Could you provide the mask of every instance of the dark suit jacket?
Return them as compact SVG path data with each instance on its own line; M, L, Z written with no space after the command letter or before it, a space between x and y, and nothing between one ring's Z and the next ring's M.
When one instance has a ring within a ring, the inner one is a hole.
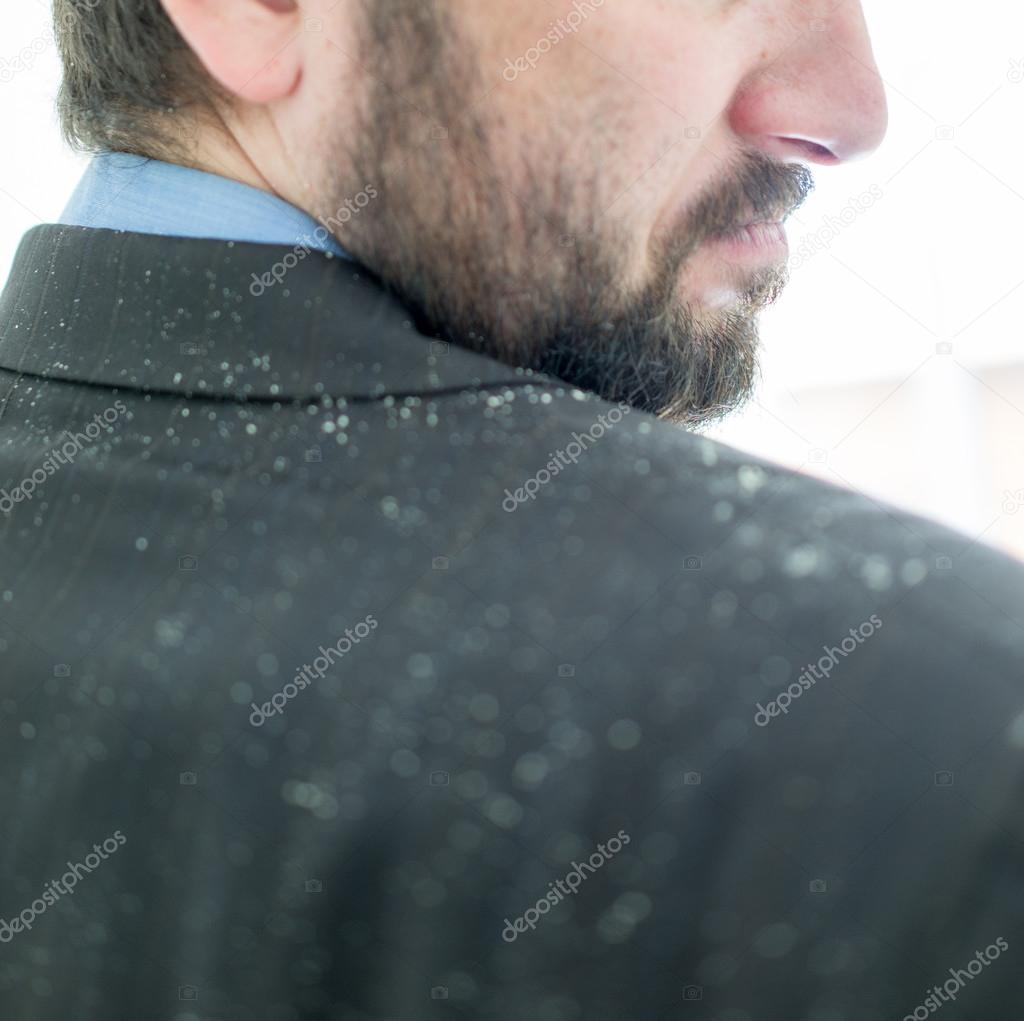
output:
M0 655L0 798L0 1002L11 1021L401 1021L460 1018L530 1021L896 1021L909 1015L1008 1021L1024 1010L1024 571L1015 563L960 536L564 386L427 338L370 275L351 264L312 254L260 295L255 282L288 253L280 248L45 226L27 235L0 305Z

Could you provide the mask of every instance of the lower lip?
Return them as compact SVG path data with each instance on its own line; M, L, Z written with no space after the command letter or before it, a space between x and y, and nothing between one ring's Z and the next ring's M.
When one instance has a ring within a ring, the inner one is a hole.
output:
M745 226L730 234L713 239L708 244L712 249L716 250L731 261L749 263L768 264L785 262L788 258L789 248L785 229L781 223L758 223Z

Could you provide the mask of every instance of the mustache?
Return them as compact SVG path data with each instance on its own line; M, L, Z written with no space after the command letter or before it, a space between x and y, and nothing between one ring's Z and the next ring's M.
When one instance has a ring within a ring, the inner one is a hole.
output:
M711 184L681 216L676 229L671 232L674 262L681 263L703 242L728 236L743 226L755 222L782 222L803 204L814 190L814 179L810 170L802 165L780 163L761 153L745 151L733 164L725 175Z

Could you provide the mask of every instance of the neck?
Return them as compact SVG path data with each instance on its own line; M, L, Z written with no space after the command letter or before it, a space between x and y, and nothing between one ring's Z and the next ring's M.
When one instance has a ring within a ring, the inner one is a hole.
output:
M186 152L175 154L171 161L190 168L219 175L290 201L294 200L280 194L263 173L238 135L224 118L219 117L201 124L193 120L182 127L195 140Z

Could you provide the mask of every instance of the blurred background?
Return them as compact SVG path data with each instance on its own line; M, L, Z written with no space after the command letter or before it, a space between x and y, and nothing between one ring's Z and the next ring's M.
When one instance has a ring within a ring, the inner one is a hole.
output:
M896 505L939 519L964 532L962 548L946 552L953 558L978 541L1024 556L1024 189L1024 5L1016 0L864 0L891 107L891 131L882 152L860 165L818 172L818 191L790 224L793 280L782 301L765 319L763 379L753 404L711 433L725 442ZM46 0L21 0L0 6L0 123L10 144L0 170L0 279L5 279L19 238L30 226L57 218L81 171L83 160L64 149L52 109L59 75Z

